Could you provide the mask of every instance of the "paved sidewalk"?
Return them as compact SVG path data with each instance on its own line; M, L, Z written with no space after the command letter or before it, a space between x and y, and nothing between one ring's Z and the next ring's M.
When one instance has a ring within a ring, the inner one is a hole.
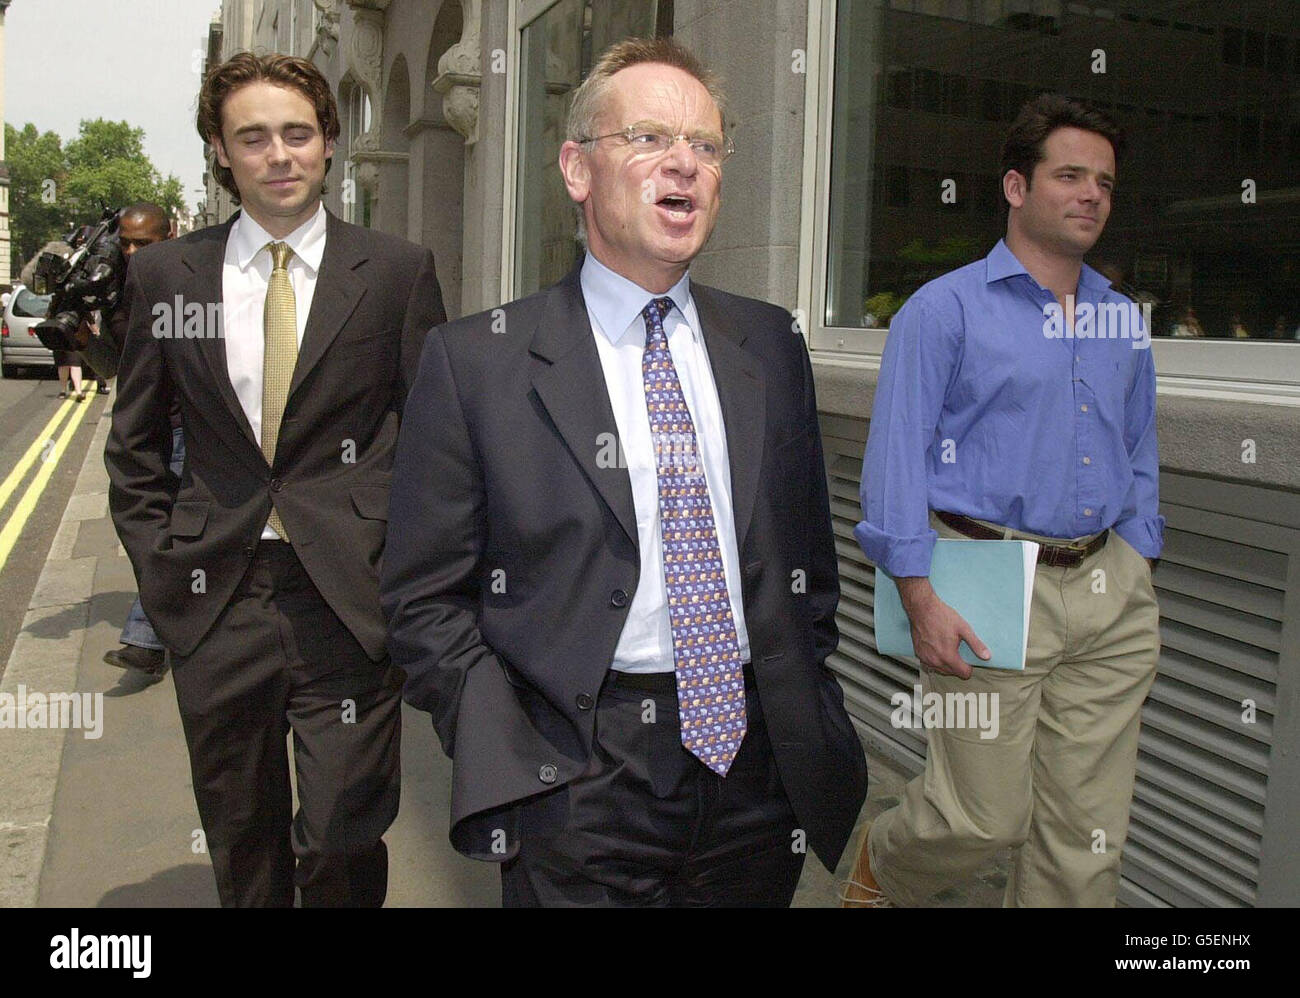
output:
M104 652L117 646L119 631L135 593L133 574L107 515L107 477L102 460L110 413L105 409L0 684L0 691L86 691L103 694L102 736L79 730L0 730L0 906L117 907L185 907L217 905L209 859L204 852L171 676L155 684L101 662ZM459 857L446 841L451 764L443 757L427 715L404 708L402 805L387 840L391 857L388 906L498 906L499 880L494 867ZM945 906L997 906L1005 879L1005 859L967 884L942 894L935 903ZM902 773L874 755L870 761L871 795L863 811L864 821L893 804L905 781ZM801 907L834 906L837 880L810 855L794 903ZM838 875L843 877L852 858L846 855Z

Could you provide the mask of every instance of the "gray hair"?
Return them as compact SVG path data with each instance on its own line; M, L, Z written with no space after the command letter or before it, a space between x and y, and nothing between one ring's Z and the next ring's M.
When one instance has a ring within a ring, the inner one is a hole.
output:
M608 100L611 78L619 71L639 64L650 63L661 64L680 69L696 79L708 92L725 122L726 99L717 76L706 69L691 52L671 38L629 38L614 44L602 54L581 84L574 90L566 125L566 140L580 142L594 136L598 118ZM577 218L576 238L585 250L588 244L583 204L575 203Z

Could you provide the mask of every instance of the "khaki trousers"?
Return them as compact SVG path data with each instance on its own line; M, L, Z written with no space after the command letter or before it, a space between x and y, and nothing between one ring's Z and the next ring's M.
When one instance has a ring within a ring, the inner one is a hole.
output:
M983 740L977 727L929 728L926 770L907 785L900 804L877 818L867 840L872 874L895 905L919 905L936 892L975 873L1004 847L1018 848L1004 898L1005 906L1114 906L1135 775L1140 708L1154 680L1159 649L1158 610L1147 561L1112 530L1104 547L1071 569L1037 565L1032 602L1026 669L1020 672L976 667L970 681L921 671L924 692L996 695L997 736ZM930 521L941 537L963 536L932 516ZM1009 537L1038 540L1039 536L1007 530Z

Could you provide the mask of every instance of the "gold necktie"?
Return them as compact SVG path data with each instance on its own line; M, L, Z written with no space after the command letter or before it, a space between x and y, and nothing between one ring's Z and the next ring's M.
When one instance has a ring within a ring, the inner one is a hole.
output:
M293 251L285 242L273 242L267 245L272 255L273 267L268 283L264 309L264 353L261 440L261 448L268 462L273 468L279 432L298 353L296 321L296 305L293 288L287 272L287 263ZM269 525L285 541L290 540L279 515L273 507L268 518Z

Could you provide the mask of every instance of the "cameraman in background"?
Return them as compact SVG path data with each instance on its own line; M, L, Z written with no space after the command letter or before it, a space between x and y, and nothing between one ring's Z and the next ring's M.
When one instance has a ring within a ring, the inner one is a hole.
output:
M107 652L104 656L105 663L122 668L135 668L154 678L161 678L166 670L164 649L137 598L130 609L120 637L121 647ZM94 335L86 322L78 331L78 340L84 355L96 372L105 377L115 376L129 324L129 314L124 297L117 307L102 320L100 335ZM168 239L173 235L171 220L164 209L154 203L142 202L128 207L121 212L118 233L119 246L128 266L134 253L142 247ZM172 429L172 449L169 467L172 474L179 479L184 461L184 440L177 407L173 406L170 416Z

